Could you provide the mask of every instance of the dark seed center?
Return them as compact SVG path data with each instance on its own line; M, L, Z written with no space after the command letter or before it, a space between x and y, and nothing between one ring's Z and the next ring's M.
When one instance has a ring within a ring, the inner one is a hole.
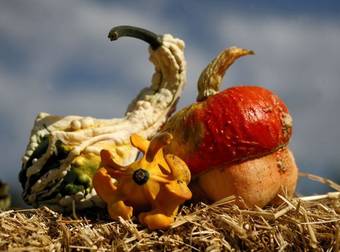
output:
M134 180L136 184L141 185L145 184L148 181L149 177L149 172L142 168L141 168L134 171L133 176L133 180Z

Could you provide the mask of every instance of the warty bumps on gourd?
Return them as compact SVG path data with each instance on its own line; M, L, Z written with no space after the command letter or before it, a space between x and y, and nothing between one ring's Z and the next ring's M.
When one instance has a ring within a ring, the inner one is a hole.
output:
M220 92L218 90L225 72L232 63L241 56L253 54L250 50L233 47L223 51L208 65L199 78L197 102L183 109L172 116L162 128L160 132L167 132L173 135L173 141L164 148L166 152L176 155L186 162L193 176L191 187L194 198L205 197L210 200L215 201L233 194L239 196L238 204L243 207L263 206L274 200L278 193L285 193L288 197L293 194L296 186L298 170L292 154L287 146L292 133L292 119L286 106L280 98L272 92L262 87L252 86L240 86L232 87Z
M45 205L61 209L70 209L72 205L76 208L86 208L98 205L103 206L103 202L98 198L92 185L92 178L100 163L100 151L105 148L111 152L116 162L123 165L130 163L137 157L138 151L130 145L130 134L137 133L146 139L152 137L175 109L176 104L186 80L186 63L184 57L184 42L168 34L160 36L146 30L129 26L119 26L113 28L108 35L111 41L123 36L135 37L150 43L150 61L155 65L155 72L152 77L151 86L143 89L128 107L126 114L123 118L105 119L97 119L92 117L72 116L56 116L41 112L37 117L34 124L26 151L22 159L22 167L19 178L23 188L23 197L26 202L34 206ZM108 101L107 106L114 104L114 100Z

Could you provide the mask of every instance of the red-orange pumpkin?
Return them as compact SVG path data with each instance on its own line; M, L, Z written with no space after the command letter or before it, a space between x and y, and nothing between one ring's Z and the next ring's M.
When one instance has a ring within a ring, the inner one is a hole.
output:
M174 115L161 129L170 133L174 136L173 142L165 148L167 152L175 154L185 161L196 179L192 184L197 186L212 200L218 200L232 194L242 197L247 206L263 206L270 202L280 192L287 191L289 196L294 192L297 178L297 168L293 157L287 147L292 131L292 120L287 108L281 99L272 92L262 87L250 86L244 86L232 87L220 92L217 89L226 69L240 56L252 53L251 51L237 48L230 48L221 53L217 58L213 60L203 72L199 81L199 102L185 108Z

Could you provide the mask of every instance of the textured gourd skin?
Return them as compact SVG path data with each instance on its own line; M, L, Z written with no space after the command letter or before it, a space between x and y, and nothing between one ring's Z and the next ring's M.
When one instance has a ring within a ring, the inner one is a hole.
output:
M176 137L166 149L170 153L174 153L183 159L189 166L193 174L197 174L210 168L220 164L231 164L269 154L287 144L291 135L292 129L291 119L287 108L277 95L266 89L261 87L249 86L239 86L230 88L209 97L202 102L196 103L174 115L165 125L162 130L170 133Z
M124 116L120 118L102 119L86 116L77 116L73 115L61 116L44 113L39 113L32 128L27 147L22 159L22 168L19 174L19 179L23 188L23 199L29 204L35 206L47 205L57 210L83 209L98 206L102 207L103 203L96 194L92 184L92 178L100 164L100 151L104 149L109 150L114 157L115 161L121 164L126 164L134 161L138 153L136 149L131 146L129 139L132 133L137 133L146 138L152 137L175 109L177 101L180 96L186 81L186 64L184 56L184 49L185 45L183 41L168 34L160 36L136 27L120 26L112 28L108 37L113 41L124 34L145 40L151 44L149 61L154 64L155 70L153 74L150 86L142 89L135 99L131 101ZM109 100L108 106L113 103Z
M286 147L280 149L273 153L265 156L229 166L224 166L216 167L197 177L197 180L192 183L192 187L198 187L209 200L216 201L228 196L235 195L239 196L236 203L241 207L252 207L257 206L262 207L277 199L277 194L288 195L292 195L295 190L298 174L298 169L291 151Z

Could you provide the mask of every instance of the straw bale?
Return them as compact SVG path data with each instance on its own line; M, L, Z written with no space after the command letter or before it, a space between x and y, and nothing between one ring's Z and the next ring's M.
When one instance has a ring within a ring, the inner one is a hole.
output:
M128 220L120 219L116 221L110 220L106 214L97 209L84 213L76 212L72 215L67 215L55 212L46 207L35 209L21 209L4 211L0 212L0 251L127 251L268 251L340 251L340 194L336 183L332 182L330 186L336 190L327 194L287 199L284 195L280 196L282 201L280 205L263 208L247 209L241 209L234 204L235 200L234 195L212 204L201 203L191 203L183 206L175 222L169 230L163 230L151 231L140 225L136 219ZM322 181L329 185L328 181Z

